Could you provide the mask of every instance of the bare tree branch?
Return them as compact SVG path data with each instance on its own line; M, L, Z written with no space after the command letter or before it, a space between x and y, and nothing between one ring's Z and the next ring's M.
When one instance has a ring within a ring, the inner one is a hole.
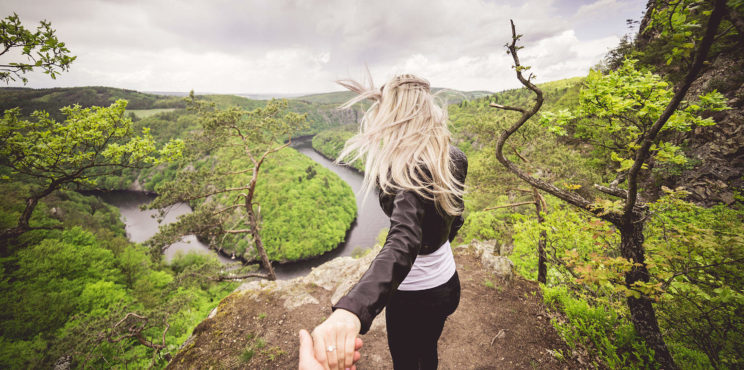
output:
M547 182L534 177L506 158L503 153L503 148L506 140L522 126L526 121L537 113L543 104L543 92L535 85L523 76L522 72L525 68L520 63L517 52L519 48L516 44L521 36L516 33L514 22L511 20L512 42L507 47L512 57L515 64L514 66L518 80L527 88L535 93L535 102L531 108L522 111L522 117L510 127L502 132L497 141L496 154L497 159L508 169L521 179L533 186L557 197L573 205L588 211L598 216L602 212L591 207L592 202L573 192L566 191L555 186ZM600 217L604 218L612 218L616 216L609 213Z
M518 111L516 112L526 113L526 109L519 107L502 105L492 102L488 105L491 107L500 109L505 110Z
M224 230L223 233L228 234L236 234L245 233L249 233L252 231L249 229L236 229L234 230Z

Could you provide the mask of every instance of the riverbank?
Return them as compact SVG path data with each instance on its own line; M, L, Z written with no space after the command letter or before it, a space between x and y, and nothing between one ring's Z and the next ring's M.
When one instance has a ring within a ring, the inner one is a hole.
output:
M361 176L364 176L364 171L358 169L354 167L347 164L339 164L339 166L341 166L357 173ZM336 158L333 158L314 148L313 149L314 151L324 158L331 162L335 163Z
M357 194L356 201L358 212L346 229L342 241L331 250L320 255L292 261L287 261L274 264L278 279L286 280L307 274L314 267L338 257L351 255L373 246L380 231L388 226L388 219L380 209L373 193L366 202ZM151 192L132 192L131 190L117 191L104 192L84 192L88 194L104 195L108 203L117 206L124 217L127 228L127 233L132 241L143 242L156 233L160 225L152 217L158 210L140 210L139 206L152 200L157 195ZM310 159L333 172L352 188L353 193L359 191L363 176L348 166L337 165L331 160L312 148L310 136L303 139L293 140L293 148ZM178 253L193 251L216 254L223 263L239 262L246 263L258 262L248 260L243 256L224 249L210 248L207 241L197 236L188 236L191 242L179 242L165 250L166 258L169 262ZM190 212L190 207L185 203L172 208L163 222L174 222L180 215Z

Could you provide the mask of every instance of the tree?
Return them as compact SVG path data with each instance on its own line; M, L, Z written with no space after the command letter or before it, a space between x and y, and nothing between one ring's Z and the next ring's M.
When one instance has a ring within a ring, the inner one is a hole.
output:
M122 168L141 168L173 160L181 156L184 143L180 139L170 141L158 150L148 128L144 128L141 135L135 135L132 121L124 116L127 101L119 99L109 107L82 108L77 105L60 109L67 118L61 123L50 118L48 113L37 111L32 114L30 119L22 119L18 108L6 110L0 124L0 166L4 180L18 180L33 184L33 190L26 198L25 207L19 217L17 226L2 231L2 238L7 241L33 229L43 228L30 225L32 214L39 201L56 190L73 185L80 187L95 186L97 177L115 173Z
M38 68L55 80L58 73L69 70L69 66L77 57L71 55L64 42L60 42L55 34L55 30L51 27L51 23L44 20L41 21L35 32L25 28L21 23L16 13L0 20L0 37L3 49L0 53L0 57L15 49L19 50L21 56L25 56L28 62L5 62L0 65L0 79L7 83L20 79L25 85L28 80L24 74Z
M201 202L193 213L183 216L175 223L162 227L160 232L151 240L151 244L165 248L182 235L193 233L209 239L211 247L218 249L219 240L224 240L226 236L248 234L252 237L250 241L268 274L253 273L239 276L243 278L256 276L275 279L275 274L264 247L260 233L260 207L254 200L256 186L261 167L268 156L290 145L292 134L304 128L306 124L306 115L287 111L288 104L286 100L271 100L263 107L249 111L236 107L220 109L211 103L196 99L192 91L188 107L198 113L202 127L192 138L188 145L190 161L194 163L214 155L222 150L231 161L217 162L198 168L192 166L181 169L174 180L159 185L156 189L159 195L148 207L152 209L165 207L180 202ZM247 173L251 176L247 183L234 184L239 175ZM285 137L289 139L285 144L279 141ZM247 254L245 260L253 260Z
M621 175L608 186L596 185L597 190L620 200L605 199L594 202L573 191L561 189L528 173L503 155L503 147L509 137L516 132L533 116L540 110L543 102L543 92L532 83L533 74L525 78L523 73L530 68L519 63L517 42L522 37L516 33L515 26L511 22L512 42L506 45L513 59L517 79L529 90L535 94L535 103L529 108L492 104L496 108L521 113L520 118L510 127L501 133L496 144L497 159L509 170L525 182L589 213L596 217L611 222L618 230L621 238L620 255L629 262L625 275L626 300L634 327L654 352L655 360L664 368L672 369L676 366L662 336L649 292L649 274L645 259L643 228L648 216L648 206L638 199L640 170L647 167L647 162L652 155L660 153L659 134L668 122L673 122L679 106L701 69L718 31L719 25L726 9L726 0L716 0L708 19L705 32L694 53L694 59L681 83L670 94L660 93L659 100L663 102L657 111L649 112L651 106L638 106L631 93L630 99L625 95L615 95L611 85L604 87L609 98L619 109L631 107L638 110L633 114L638 118L645 110L647 121L628 121L628 130L637 131L637 135L628 144L628 158L620 160ZM618 188L623 178L628 189ZM653 90L663 87L658 85Z

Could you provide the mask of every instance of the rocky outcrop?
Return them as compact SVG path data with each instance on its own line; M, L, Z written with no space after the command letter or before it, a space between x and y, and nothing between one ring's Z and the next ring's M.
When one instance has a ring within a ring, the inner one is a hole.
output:
M706 205L719 203L732 204L735 200L735 192L741 192L744 186L744 60L731 55L721 55L714 61L709 69L701 75L691 89L690 95L696 95L715 89L724 94L731 109L716 113L713 117L717 124L713 126L698 127L686 136L689 147L688 154L697 164L691 169L684 171L676 180L674 186L683 186L692 193L691 197L695 202Z
M470 245L465 246L461 246L458 248L467 248L472 249L476 257L480 259L481 265L498 277L508 280L514 276L514 264L509 258L499 254L505 254L504 250L507 246L503 245L499 245L497 241L493 240L483 241L473 240Z
M691 192L690 200L706 206L722 203L730 205L736 201L735 195L744 189L744 79L744 44L740 37L738 42L713 51L709 54L711 59L691 87L686 98L693 102L701 94L716 90L725 96L731 109L713 114L716 125L705 127L698 127L689 132L679 134L672 138L675 143L682 146L689 159L688 167L669 170L656 166L657 179L661 177L661 183L671 188L682 187ZM645 17L641 20L639 29L645 31L638 34L635 41L637 49L643 51L655 47L653 43L661 35L657 28L648 28L652 11L657 6L664 7L666 3L653 0L648 0ZM652 63L657 71L671 79L681 79L684 63L675 63L668 65L661 60ZM728 9L725 17L740 35L744 18L741 13ZM661 195L658 180L650 179L646 186L648 199L654 199Z
M289 310L304 304L304 302L317 300L304 291L303 287L309 284L321 287L326 290L333 292L331 301L334 303L350 290L354 282L359 280L381 247L377 246L360 258L346 257L338 257L315 268L307 275L293 279L272 281L262 280L247 282L239 286L236 290L239 294L256 294L262 291L280 292L284 300L284 307Z
M134 180L126 190L132 191L143 192L144 190L144 188L140 182L138 176L138 178Z
M296 369L299 350L297 345L299 329L310 330L328 317L332 305L359 279L379 250L378 246L360 258L340 257L319 266L306 276L284 281L247 282L222 301L212 317L204 320L194 329L192 336L167 365L169 369ZM453 251L462 289L458 309L447 320L439 345L440 369L495 368L537 368L545 369L586 368L572 359L573 351L563 342L553 326L543 303L539 285L516 276L510 279L494 277L494 271L483 265L512 265L508 260L494 252L494 246L503 249L495 240L456 246ZM357 366L364 369L391 369L384 310L363 337L362 357Z
M332 125L337 125L354 124L360 121L363 112L358 108L346 109L342 110L334 109L329 109L325 108L323 109L318 109L317 112L322 118L326 122Z
M278 297L285 311L290 312L304 305L322 303L313 291L318 287L330 293L330 303L334 304L349 291L365 272L382 247L378 245L370 249L361 257L338 257L315 268L307 275L289 280L279 280L275 281L261 280L246 282L240 285L231 296L225 299L225 303L220 305L211 312L208 319L216 317L233 302L236 295L248 298L258 302L268 295ZM456 246L455 249L466 249L480 260L482 266L488 271L505 280L510 280L514 275L514 264L507 257L499 255L499 248L505 247L501 244L496 250L497 240L475 241L469 244ZM380 329L384 331L385 325L384 311L373 321L372 329ZM193 336L183 344L182 348L189 346L193 340Z

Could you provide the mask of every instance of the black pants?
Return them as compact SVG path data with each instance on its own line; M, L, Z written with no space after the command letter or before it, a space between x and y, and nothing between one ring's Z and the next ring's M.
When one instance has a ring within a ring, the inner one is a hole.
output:
M438 365L437 343L442 331L446 318L456 310L460 299L460 282L456 271L453 276L448 282L433 288L417 291L395 291L392 296L386 308L386 321L388 342L395 370L423 369L436 369Z

